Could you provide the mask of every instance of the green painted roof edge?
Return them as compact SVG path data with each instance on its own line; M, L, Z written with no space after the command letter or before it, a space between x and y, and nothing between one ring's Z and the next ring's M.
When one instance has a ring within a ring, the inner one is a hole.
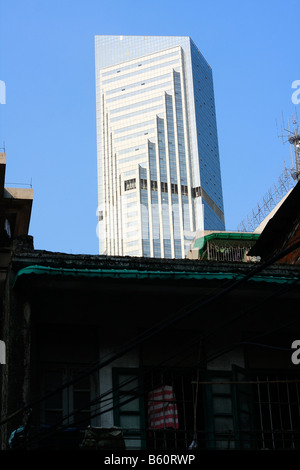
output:
M242 233L232 232L221 233L223 232L219 233L212 233L199 238L195 241L193 249L194 248L199 248L200 253L201 252L205 246L208 240L215 239L232 239L239 240L237 239L246 240L256 240L259 238L260 234L248 233L240 232Z
M67 268L54 268L45 266L31 265L18 271L13 281L13 286L15 286L20 277L31 274L38 275L58 275L63 276L86 277L111 278L162 279L172 279L176 280L183 279L205 279L210 280L215 279L219 280L228 279L232 279L237 280L242 279L245 275L228 272L207 272L167 271L156 271L117 269L101 269ZM299 280L296 276L289 277L281 276L254 275L251 279L252 281L275 283L292 283Z

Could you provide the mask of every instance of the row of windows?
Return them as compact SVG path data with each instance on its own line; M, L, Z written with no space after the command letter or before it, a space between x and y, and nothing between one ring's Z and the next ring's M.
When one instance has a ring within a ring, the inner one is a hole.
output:
M146 145L142 145L138 147L134 146L136 147L127 148L123 150L119 150L118 154L120 155L125 154L131 152L142 150L144 150L146 147Z
M129 89L133 88L138 87L141 85L141 81L137 81L139 82L134 82L136 83L126 85L126 87L120 87L110 90L106 91L106 95L114 94L115 93L122 92ZM156 77L145 80L145 82L142 82L143 85L158 81L166 78L170 78L170 73L168 73Z
M124 115L111 118L111 122L115 122L121 120L126 119L142 114L148 113L153 111L157 111L161 109L162 109L162 105L156 105L158 106L151 107L137 111Z
M136 178L124 181L124 190L127 191L134 189L136 189ZM193 198L196 198L202 196L202 191L200 186L195 188L191 188L191 194ZM140 190L148 190L148 180L141 177L140 182ZM150 180L150 187L152 191L158 191L158 182L154 180ZM171 194L178 194L179 187L176 183L171 183ZM180 185L181 191L182 196L188 196L188 186L184 185ZM169 192L168 186L168 182L161 182L161 192Z
M142 63L138 62L122 67L122 70L118 68L104 72L102 73L102 77L108 76L113 74L115 73L119 73L122 71L125 71L135 67L139 67L146 64L155 62L160 60L164 60L167 58L171 57L178 56L178 51L174 52L157 56L150 59L145 60L144 59Z
M156 191L158 191L158 182L154 180L150 180L150 186L151 190ZM141 179L140 182L140 188L143 189L147 189L148 187L148 183L147 179ZM174 194L178 194L178 185L174 183L171 183L171 193ZM161 191L164 192L168 192L168 183L166 182L161 182ZM188 195L188 187L185 185L181 185L181 191L182 195Z
M143 74L153 70L161 69L165 67L168 67L172 65L177 64L179 59L175 59L175 60L168 61L163 63L151 66L137 71L122 75L111 78L103 81L102 84L108 84L116 81L121 80L135 76L142 73Z
M114 139L115 144L116 143L122 141L122 142L126 140L135 138L140 137L146 135L150 135L155 133L155 129L153 128L146 131L145 130L124 136Z
M125 176L131 176L136 174L136 170L130 170L125 172L122 174Z
M126 215L127 218L131 218L136 217L138 216L138 212L136 211L131 211L133 212L128 212Z
M135 207L137 205L137 201L132 201L134 202L127 202L126 204L126 208L127 210L131 208L131 207Z
M138 236L139 234L139 233L135 226L134 228L129 229L125 230L125 237L126 239Z
M121 159L120 158L118 164L123 164L134 161L140 159L145 159L147 158L147 154L145 154L141 153L143 154L138 154L130 157L126 157Z
M131 103L127 105L122 107L118 107L110 111L110 114L114 114L119 112L134 108L135 107L142 106L158 101L162 101L162 96L158 96L156 97L150 98L146 100L137 102Z
M125 229L129 229L133 227L136 228L136 221L133 221L129 222L124 225Z
M151 92L152 91L160 88L165 89L171 87L172 83L169 81L158 84L130 92L125 94L123 93L120 95L110 98L109 98L105 101L108 103L116 101L119 101L123 99L130 98L131 96L135 96L139 94Z
M126 191L131 190L136 188L136 179L134 178L135 179L131 179L124 181L124 190Z
M138 245L139 241L138 240L134 240L126 243L127 248L132 247Z
M128 200L133 198L137 196L136 195L135 192L131 192L124 196L125 201L129 201Z
M154 124L154 120L152 119L153 120L146 121L128 126L117 129L114 130L114 134L117 134L130 131L139 128L143 127L147 127Z
M249 376L250 384L243 382L247 376L243 371L232 370L225 374L217 371L211 372L209 379L219 385L211 385L206 389L199 388L197 412L194 407L195 383L198 373L196 369L168 367L160 369L152 367L147 369L112 369L115 405L114 410L115 425L124 427L125 437L130 444L134 434L140 447L143 432L147 426L152 431L143 435L148 449L154 449L160 452L186 449L190 443L191 436L195 434L195 416L197 423L198 448L206 447L224 449L283 449L296 451L299 447L300 394L298 374L253 371ZM41 408L41 422L49 427L61 422L78 429L88 425L92 416L98 409L91 410L90 405L99 389L99 382L95 376L89 376L78 381L72 379L80 374L81 367L77 364L72 367L63 362L62 367L52 363L47 367L42 363L42 388L43 394L56 389L59 390L51 398L44 401ZM176 415L169 414L161 417L161 430L150 425L153 414L145 414L145 410L149 410L149 403L153 406L157 403L153 391L163 391L168 383L177 411ZM206 429L204 415L207 410L211 418L207 436L203 435ZM150 255L149 242L144 241L143 247ZM232 380L241 381L237 387L231 387ZM62 390L62 384L72 382L73 384ZM171 428L166 418L174 417ZM178 428L175 424L178 416ZM154 248L159 249L158 244Z

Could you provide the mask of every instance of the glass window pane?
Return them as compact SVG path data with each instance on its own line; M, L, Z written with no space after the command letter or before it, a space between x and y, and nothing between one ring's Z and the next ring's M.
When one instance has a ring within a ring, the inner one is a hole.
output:
M128 403L126 403L120 407L120 411L139 411L139 399L133 398L135 399L131 399ZM126 396L121 398L120 403L121 403L130 399L130 396Z
M120 418L120 425L122 428L129 429L140 429L140 417L136 415L121 415Z

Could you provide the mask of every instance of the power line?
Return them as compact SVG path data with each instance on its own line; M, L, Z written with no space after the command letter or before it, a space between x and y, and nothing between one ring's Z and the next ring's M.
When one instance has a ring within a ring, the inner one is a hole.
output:
M161 322L158 327L152 327L134 341L127 344L121 348L114 354L84 372L80 375L66 382L61 386L34 401L1 420L0 425L4 424L20 414L32 408L43 401L52 396L56 393L63 390L98 370L106 366L160 333L166 329L192 314L197 310L204 307L225 296L232 291L245 282L249 280L265 269L290 253L300 247L300 239L298 241L263 263L258 265L247 274L231 283L228 287L219 292L212 297L210 297L187 310L185 308L176 315L166 321Z
M132 377L120 383L118 387L111 388L103 394L90 401L84 406L65 415L42 436L38 432L35 436L31 436L31 442L39 442L52 436L58 431L61 431L70 427L70 423L66 424L61 424L66 420L72 418L75 414L96 404L100 404L96 411L90 415L89 419L92 419L100 415L116 409L134 400L138 397L144 396L146 392L144 391L136 393L136 387L126 391L135 395L116 404L111 405L109 409L102 407L103 401L108 402L113 403L113 397L104 400L105 396L114 394L123 387L136 380L137 375L133 375ZM182 359L182 351L186 350L186 348L199 343L204 343L206 338L196 336L194 341L186 343L174 354L165 359L158 364L144 370L143 373L139 373L138 376L140 378L159 368L166 362L174 358L179 355ZM274 349L287 350L287 348L280 348L251 342L251 339L257 338L257 334L246 342L240 342L232 344L225 352L227 352L238 345L249 344L253 344ZM257 307L274 297L274 293L272 295L251 307L246 313L248 313ZM276 329L277 331L300 320L298 318L295 320L282 325ZM196 371L199 367L199 360L197 362L188 367L188 369ZM205 385L214 384L214 381L197 381L197 383ZM83 419L72 422L73 427L87 420L83 418ZM291 287L291 285L286 288L276 292L275 297L281 294ZM235 319L240 319L245 313L239 316ZM187 357L192 354L190 352L183 357ZM238 381L236 383L240 384L245 382ZM250 383L258 383L258 381L254 381ZM106 402L104 406L110 406ZM231 381L226 383L234 383L236 382ZM296 382L294 379L290 382ZM220 352L219 356L224 353ZM293 285L297 284L297 280ZM174 364L171 368L175 368ZM284 380L285 384L288 381ZM263 334L258 336L265 336ZM215 382L218 384L221 382Z
M267 332L257 334L253 337L248 339L247 341L260 338L272 333L279 331L300 321L300 317L298 317L292 321L286 323ZM229 352L236 347L247 343L242 341L241 341L239 342L233 343L228 347L222 349L215 353L207 359L207 362L210 362L221 356L226 353Z

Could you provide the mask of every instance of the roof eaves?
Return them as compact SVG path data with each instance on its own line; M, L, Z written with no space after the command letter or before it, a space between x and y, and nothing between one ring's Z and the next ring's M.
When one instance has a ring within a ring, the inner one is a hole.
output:
M191 280L191 279L198 280L222 280L226 279L233 280L243 279L244 275L240 273L220 271L216 272L182 271L157 271L118 269L92 269L70 268L55 268L37 265L33 265L20 269L17 273L13 281L13 288L23 276L31 275L64 276L99 278L147 279L151 280L156 279L168 280L171 279L178 280L182 279ZM250 280L258 282L279 283L293 283L298 281L298 277L294 276L285 276L279 275L254 275Z

